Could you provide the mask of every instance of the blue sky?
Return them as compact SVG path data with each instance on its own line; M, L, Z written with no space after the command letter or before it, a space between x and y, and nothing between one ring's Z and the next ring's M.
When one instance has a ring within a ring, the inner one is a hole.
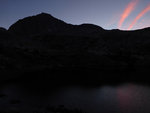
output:
M125 9L130 2L135 1L136 0L0 0L0 26L8 29L10 25L11 25L19 19L21 19L25 17L34 15L38 14L42 12L48 13L54 16L55 17L60 19L68 23L75 24L90 23L98 25L104 28L105 29L118 29L118 24L123 13ZM139 0L134 9L131 13L124 21L119 29L127 30L129 26L135 18L150 2L149 0ZM150 26L150 12L148 12L142 16L133 27L132 29L139 29Z

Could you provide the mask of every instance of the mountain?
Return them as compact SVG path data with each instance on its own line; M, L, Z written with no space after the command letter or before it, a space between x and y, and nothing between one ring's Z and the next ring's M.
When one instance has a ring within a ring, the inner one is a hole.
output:
M58 19L57 19L49 14L43 13L39 14L38 15L25 18L18 21L14 24L11 27L10 25L9 31L17 35L22 36L30 36L42 34L48 34L67 35L89 35L89 33L100 32L98 31L104 30L100 27L95 25L89 24L77 25L73 25L65 23L65 22Z
M50 32L48 33L54 32L52 33L59 32L59 30L64 29L69 26L64 22L55 18L50 15L45 13L41 13L41 14L34 16L25 18L18 21L9 28L9 31L15 34L20 35L34 35L44 33Z
M99 82L100 79L103 80L111 77L113 81L115 77L120 79L127 78L134 79L135 77L141 79L137 74L149 72L150 60L150 28L141 29L141 30L130 31L110 30L106 30L96 25L91 24L73 25L65 23L65 22L54 17L49 14L42 13L35 16L31 16L20 20L15 23L7 30L3 28L0 28L0 61L3 61L0 65L0 72L5 74L5 78L9 77L13 72L17 77L21 75L25 77L31 74L40 76L49 73L48 76L53 80L59 78L63 80L67 78L74 80L82 80L89 81L91 80ZM35 79L35 76L32 77ZM60 75L64 74L64 76Z

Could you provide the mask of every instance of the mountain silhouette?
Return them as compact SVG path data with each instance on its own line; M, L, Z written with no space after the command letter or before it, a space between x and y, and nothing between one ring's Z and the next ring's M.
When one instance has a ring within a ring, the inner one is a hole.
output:
M41 14L34 16L25 18L18 21L9 28L9 31L15 33L13 34L22 35L31 35L45 33L50 32L48 33L54 32L52 33L59 32L59 30L64 29L69 26L64 22L55 18L50 15L45 13L41 13Z
M12 73L15 73L16 77L25 75L25 77L30 74L37 75L42 75L47 73L51 73L51 80L55 79L60 78L60 80L67 78L77 80L81 79L82 80L86 79L86 81L95 80L99 80L103 78L115 78L114 75L118 78L129 78L128 76L131 75L130 78L134 79L139 77L134 73L144 73L149 72L150 60L150 28L132 31L110 30L106 30L96 25L90 24L73 25L69 24L50 15L51 14L42 13L35 16L31 16L20 20L15 23L7 30L3 28L0 28L0 59L2 62L0 65L0 72L5 74L5 78L9 78ZM96 75L93 75L95 72L100 74ZM63 74L66 76L59 76ZM102 76L103 74L108 76ZM35 79L35 75L33 78Z
M17 35L24 36L30 36L42 34L48 34L69 35L84 35L95 32L95 31L100 32L98 31L104 30L98 26L90 24L74 25L68 24L61 20L57 19L49 14L43 13L39 14L38 15L25 18L18 21L14 24L11 27L10 25L9 31Z

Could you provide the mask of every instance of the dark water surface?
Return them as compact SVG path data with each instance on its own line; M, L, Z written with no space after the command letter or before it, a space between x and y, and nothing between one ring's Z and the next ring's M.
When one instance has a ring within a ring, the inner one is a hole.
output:
M31 85L27 83L20 84L22 83L11 83L6 85L2 85L0 88L0 111L8 111L29 112L34 112L36 111L41 112L46 112L46 107L49 106L56 106L63 105L67 108L72 109L76 108L80 109L89 113L150 113L150 87L145 85L141 85L129 83L117 85L115 86L109 85L97 86L93 87L73 86L59 86L55 87L51 85L36 85L36 84L31 86Z

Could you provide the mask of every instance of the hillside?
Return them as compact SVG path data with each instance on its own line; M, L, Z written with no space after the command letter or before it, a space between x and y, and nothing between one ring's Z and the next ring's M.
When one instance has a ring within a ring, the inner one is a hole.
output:
M90 24L74 25L68 24L46 13L43 13L38 15L24 18L20 20L15 23L7 30L3 28L0 28L0 59L1 63L0 66L1 78L6 79L10 78L14 78L13 74L17 77L26 77L31 74L34 75L38 75L44 77L49 76L53 80L64 79L81 80L90 81L112 78L116 77L121 79L128 78L135 79L135 74L140 73L140 75L144 73L149 72L150 58L150 28L140 29L142 30L131 31L109 30L105 30L99 26ZM137 74L137 78L141 79Z

